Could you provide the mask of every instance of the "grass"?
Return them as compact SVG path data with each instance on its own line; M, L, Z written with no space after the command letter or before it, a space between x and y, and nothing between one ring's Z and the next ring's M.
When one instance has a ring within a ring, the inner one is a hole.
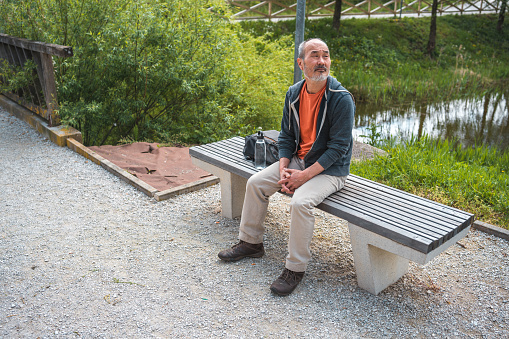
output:
M379 143L375 145L389 152L387 156L377 156L372 160L353 163L351 169L352 173L459 209L475 214L475 218L504 228L509 229L509 152L483 146L464 148L461 144L444 140L434 140L426 136L420 139L414 138L399 143L391 142Z
M509 28L500 33L496 29L497 15L450 15L437 18L437 39L436 54L433 59L425 54L429 34L430 18L374 19L352 19L342 20L340 33L331 28L332 19L328 18L306 21L305 37L320 37L328 43L332 60L331 72L353 93L358 101L385 103L410 100L427 101L436 101L455 98L480 95L489 90L503 89L509 82ZM295 29L295 20L275 22L250 21L240 23L245 30L255 35L268 34L269 38L275 40L285 36L292 36Z

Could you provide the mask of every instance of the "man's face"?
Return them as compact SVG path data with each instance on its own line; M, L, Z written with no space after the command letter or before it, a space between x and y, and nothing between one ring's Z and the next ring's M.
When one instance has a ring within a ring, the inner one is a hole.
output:
M322 42L318 40L312 40L306 43L305 48L304 59L298 59L299 66L303 72L306 79L317 82L326 80L330 70L330 66L331 62L329 56L329 51L326 45Z

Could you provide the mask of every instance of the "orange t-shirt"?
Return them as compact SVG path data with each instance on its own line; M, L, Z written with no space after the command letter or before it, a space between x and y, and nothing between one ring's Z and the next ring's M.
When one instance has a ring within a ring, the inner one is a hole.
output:
M319 92L314 94L307 93L307 86L305 83L300 93L299 113L300 133L300 141L299 143L300 147L297 154L302 160L311 148L316 138L317 119L322 98L325 92L326 86Z

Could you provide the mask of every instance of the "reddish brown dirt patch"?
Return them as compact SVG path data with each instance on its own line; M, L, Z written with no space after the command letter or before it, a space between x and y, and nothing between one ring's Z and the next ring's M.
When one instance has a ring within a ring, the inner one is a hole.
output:
M102 146L91 146L89 148L108 160L160 191L172 188L195 181L210 176L210 174L194 166L189 155L189 148L183 147L161 147L156 143L149 143L142 142L117 146L106 145Z

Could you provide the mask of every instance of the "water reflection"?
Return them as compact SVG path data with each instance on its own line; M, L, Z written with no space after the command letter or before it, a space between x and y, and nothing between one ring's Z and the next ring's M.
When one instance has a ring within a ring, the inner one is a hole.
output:
M383 137L392 136L398 136L407 137L412 135L419 136L426 134L436 137L459 140L463 145L468 146L480 143L505 149L509 149L509 92L504 93L490 93L479 99L458 100L434 104L425 105L412 103L389 107L382 107L378 105L358 103L354 129L354 139L361 141L367 140L359 135L369 135L368 126L375 125L380 126L378 130Z

